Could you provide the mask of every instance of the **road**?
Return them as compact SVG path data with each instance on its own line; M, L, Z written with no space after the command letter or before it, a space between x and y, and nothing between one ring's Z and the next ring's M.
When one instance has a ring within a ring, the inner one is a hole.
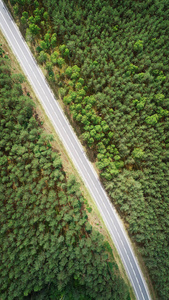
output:
M68 152L70 157L84 181L97 205L114 243L122 260L125 269L134 290L137 299L142 300L151 300L148 289L133 251L128 237L124 229L123 225L114 208L110 202L106 193L102 187L98 177L91 164L88 160L79 141L64 114L59 106L42 73L31 53L24 40L15 23L1 0L0 1L0 26L3 33L16 56L24 72L31 84L31 85L43 106L56 131Z

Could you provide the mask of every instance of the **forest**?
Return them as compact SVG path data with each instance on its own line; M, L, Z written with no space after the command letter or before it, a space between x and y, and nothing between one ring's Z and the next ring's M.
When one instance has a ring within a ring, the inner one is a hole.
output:
M25 77L11 69L11 60L0 44L0 192L1 196L0 201L0 300L25 299L38 300L42 299L47 300L64 299L69 300L116 299L130 300L128 287L121 277L111 249L109 243L104 241L104 237L90 225L84 204L85 200L80 190L79 184L73 175L67 176L63 168L61 159L57 149L52 148L51 144L52 136L45 133L39 120L34 102L28 93L21 88Z
M150 0L126 0L122 1L114 0L95 0L91 1L75 0L58 1L54 0L10 0L15 18L20 21L20 27L24 35L39 63L45 71L51 86L58 90L64 104L65 108L90 156L100 172L100 177L112 201L125 223L129 233L144 261L157 296L161 300L169 299L169 163L169 20L169 2L165 0L156 1Z

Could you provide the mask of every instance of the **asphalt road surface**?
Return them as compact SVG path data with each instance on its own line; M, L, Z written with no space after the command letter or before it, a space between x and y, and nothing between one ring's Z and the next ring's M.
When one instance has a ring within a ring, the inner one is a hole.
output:
M99 180L97 175L85 154L74 132L56 100L35 60L26 44L15 23L1 0L0 1L0 27L3 33L16 56L23 70L36 94L41 102L56 131L63 143L75 165L97 205L101 213L103 219L107 227L120 256L127 274L132 285L137 299L142 300L146 300L151 299L149 294L148 289L134 254L128 237L124 229L123 225L114 208L110 202Z

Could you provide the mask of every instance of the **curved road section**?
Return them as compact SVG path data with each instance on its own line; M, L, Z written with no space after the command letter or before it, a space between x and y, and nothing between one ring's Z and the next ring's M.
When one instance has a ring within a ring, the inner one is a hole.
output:
M18 60L33 88L36 94L40 100L57 133L62 141L75 165L82 177L97 205L121 258L131 283L135 292L136 298L140 300L149 300L151 299L145 282L137 261L135 257L126 233L120 220L114 208L110 202L102 186L96 173L87 158L80 143L64 114L59 106L42 73L18 29L9 12L2 1L0 0L0 26L3 32Z

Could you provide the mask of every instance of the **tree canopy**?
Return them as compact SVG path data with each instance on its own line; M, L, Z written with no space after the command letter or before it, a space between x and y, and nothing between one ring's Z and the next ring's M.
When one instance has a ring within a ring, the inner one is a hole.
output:
M128 299L128 289L120 275L112 254L102 235L90 225L84 206L84 199L74 176L67 177L64 171L59 153L50 144L52 137L44 133L37 115L35 106L31 98L23 92L21 84L25 78L20 74L12 74L10 60L0 45L0 195L0 250L1 254L0 261L0 275L1 279L0 290L0 296L2 300L9 299L59 299L64 296L68 299Z
M20 14L28 20L23 25L27 40L32 41L36 44L38 50L34 53L48 72L48 79L58 87L65 106L76 127L80 128L81 138L97 165L104 185L122 217L128 225L129 232L143 257L155 289L160 300L165 300L169 298L169 281L168 270L169 254L168 221L169 209L168 201L169 195L169 93L169 66L168 62L169 50L169 3L165 0L155 1L151 0L147 1L126 0L122 1L100 0L87 1L79 0L66 0L62 1L44 0L40 2L28 0L22 1L11 0L16 15ZM55 38L54 46L50 45L53 34ZM38 12L41 21L37 17ZM50 65L45 64L47 60ZM29 12L28 17L25 11Z

